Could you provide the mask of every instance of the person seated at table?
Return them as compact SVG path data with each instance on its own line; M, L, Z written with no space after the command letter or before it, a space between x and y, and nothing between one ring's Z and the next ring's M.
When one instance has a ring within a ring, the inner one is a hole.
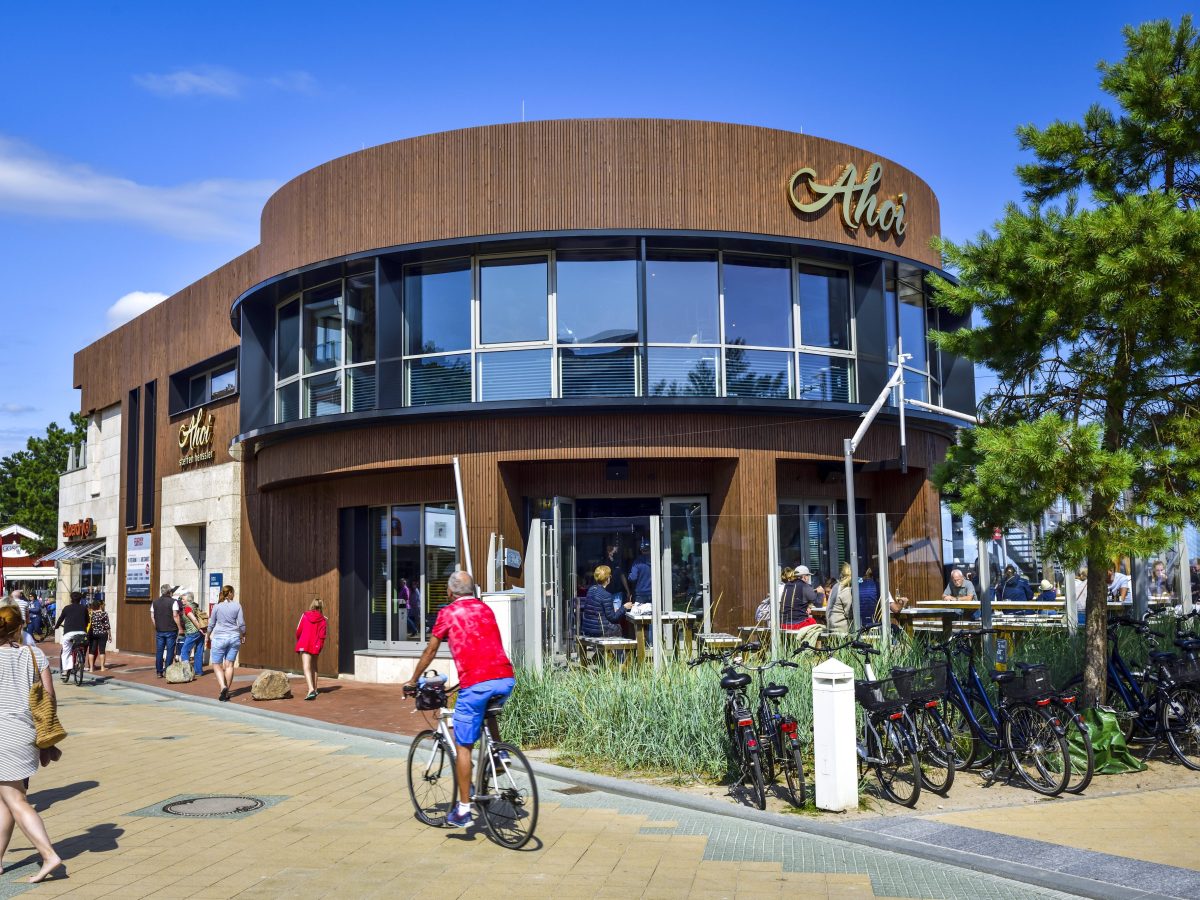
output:
M847 634L852 630L853 622L853 594L851 584L851 568L848 562L842 562L838 580L833 583L829 593L826 617L828 631L833 634Z
M1075 588L1076 606L1079 625L1084 625L1086 618L1087 585L1088 577L1088 571L1085 565L1078 569L1075 578Z
M1015 602L1030 602L1033 598L1033 589L1027 579L1010 564L1005 567L1004 574L1001 584L1001 600Z
M863 627L873 624L877 621L876 615L879 593L879 587L873 576L873 569L868 566L859 582L859 591L860 613Z
M1130 576L1119 571L1114 567L1110 567L1107 572L1107 587L1108 603L1130 603L1130 587L1131 581Z
M811 606L818 605L818 597L811 583L811 572L804 564L792 569L784 569L782 574L783 590L780 605L780 629L795 631L818 623L809 612Z
M1037 597L1038 602L1057 602L1058 598L1056 587L1048 579L1044 579L1040 582L1039 589L1039 593Z
M613 606L613 596L607 589L611 582L612 574L610 567L605 564L596 567L593 573L594 583L588 589L582 602L581 619L581 632L586 637L621 637L620 624L625 617L625 612L633 606L629 600L615 610Z
M943 600L950 601L958 599L972 601L977 599L974 585L965 576L962 570L956 568L951 571L949 580L943 594Z
M1173 593L1170 580L1165 570L1165 565L1161 560L1156 560L1152 563L1148 583L1149 592L1152 597L1161 598L1165 596L1169 596Z

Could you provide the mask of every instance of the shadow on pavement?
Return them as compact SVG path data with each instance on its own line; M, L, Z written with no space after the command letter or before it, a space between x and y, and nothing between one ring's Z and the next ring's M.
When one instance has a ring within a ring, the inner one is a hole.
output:
M114 822L90 826L86 832L58 840L53 839L55 848L62 859L66 861L85 853L100 853L118 849L118 839L125 833L124 829L119 827Z
M99 782L92 780L86 780L59 787L38 791L28 795L28 801L40 812L45 810L54 804L70 799L99 786Z

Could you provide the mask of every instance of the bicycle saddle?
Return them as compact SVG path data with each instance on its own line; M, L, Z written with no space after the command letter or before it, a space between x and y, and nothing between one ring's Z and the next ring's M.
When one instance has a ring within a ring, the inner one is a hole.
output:
M728 690L742 688L750 684L751 680L751 675L743 673L731 672L722 677L720 683L722 688Z
M504 700L497 700L493 699L488 704L485 710L485 716L499 715L502 711L504 703Z
M901 677L914 674L916 671L916 667L900 667L898 666L891 669L891 675L894 677L900 676Z
M1149 653L1149 659L1158 663L1168 663L1173 662L1178 658L1176 653L1165 651L1154 651Z
M1023 671L1038 670L1046 668L1045 664L1038 663L1016 662L1015 665L1017 669Z
M781 685L773 683L769 683L763 690L763 694L768 698L777 699L787 695L789 688L785 685Z
M1189 637L1175 639L1175 645L1186 652L1193 653L1200 651L1200 638Z
M1012 681L1017 677L1017 673L1009 671L992 671L991 676L992 680L999 684L1007 683Z

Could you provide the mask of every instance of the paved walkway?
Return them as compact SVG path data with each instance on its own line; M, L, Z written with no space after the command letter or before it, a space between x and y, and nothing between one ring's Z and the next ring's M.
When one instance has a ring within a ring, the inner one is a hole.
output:
M14 838L0 882L0 898L17 894L82 897L415 897L428 898L484 896L547 897L830 897L1013 898L1065 896L993 876L780 827L539 779L542 803L537 845L519 853L501 849L480 833L426 828L413 819L406 792L403 749L393 743L263 716L233 704L202 703L112 683L61 689L63 720L70 733L63 760L35 776L31 793L70 869L70 878L31 888L16 881L34 869L34 855L19 832ZM162 805L183 795L244 794L263 799L263 809L235 819L182 819L163 814Z

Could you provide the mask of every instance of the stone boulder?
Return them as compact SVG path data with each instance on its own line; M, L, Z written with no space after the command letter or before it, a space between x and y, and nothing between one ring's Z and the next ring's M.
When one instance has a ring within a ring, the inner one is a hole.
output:
M276 671L263 671L255 680L252 686L251 693L252 698L257 701L282 699L291 697L290 684L286 674Z
M176 684L192 682L195 678L190 662L175 662L168 666L165 672L165 679L167 683Z

